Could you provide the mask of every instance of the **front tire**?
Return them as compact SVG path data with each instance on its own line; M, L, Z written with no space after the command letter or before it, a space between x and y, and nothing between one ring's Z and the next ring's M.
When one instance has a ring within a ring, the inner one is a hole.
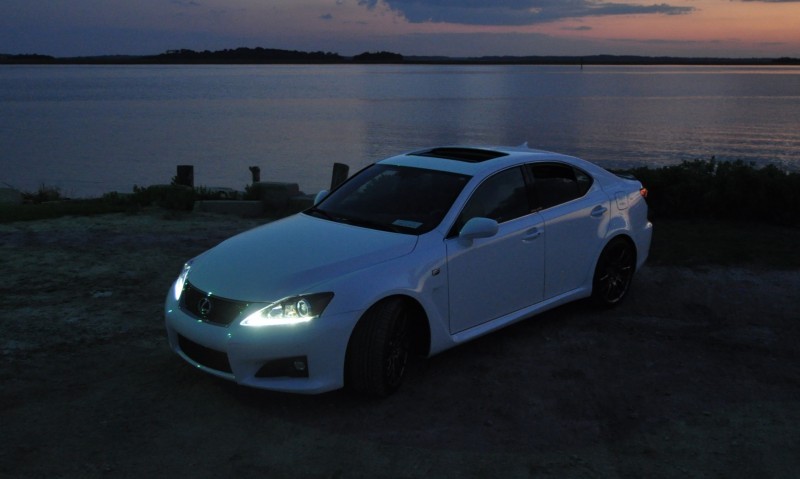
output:
M634 246L627 239L619 237L612 240L604 249L601 254L596 267L593 279L592 297L595 303L604 307L613 307L620 303L626 295L632 281L636 265L636 254Z
M411 343L411 323L408 309L398 297L377 304L368 310L355 328L348 347L346 366L348 387L357 392L374 396L385 397L396 391L401 384L407 368Z

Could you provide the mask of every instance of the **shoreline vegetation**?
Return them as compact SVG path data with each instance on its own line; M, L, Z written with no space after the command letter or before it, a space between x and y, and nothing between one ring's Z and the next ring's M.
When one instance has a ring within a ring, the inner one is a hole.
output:
M658 265L701 267L705 265L744 266L769 269L788 270L800 269L800 255L796 251L796 245L800 243L800 172L787 172L773 165L762 167L740 161L725 162L712 159L685 161L680 164L655 168L641 167L619 172L635 175L649 191L650 217L656 228L652 245L650 263ZM164 217L179 220L189 215L197 201L253 200L253 188L249 186L242 192L221 192L214 188L202 187L193 188L176 184L173 178L173 184L134 188L132 193L110 192L98 198L72 200L62 197L58 189L42 185L37 192L22 193L23 204L0 203L0 223L42 220L67 216L88 216L102 214L123 214L132 215L155 210L163 210ZM264 218L275 219L303 209L277 211L265 208Z
M188 49L171 50L155 55L112 55L61 57L39 54L0 54L0 64L57 65L100 65L201 64L396 64L481 65L638 65L756 66L800 65L800 58L783 57L779 58L737 58L607 55L567 56L490 56L468 57L426 56L407 56L397 53L383 51L362 53L354 56L344 56L334 52L310 52L256 47L250 48L241 47L233 49L196 51Z

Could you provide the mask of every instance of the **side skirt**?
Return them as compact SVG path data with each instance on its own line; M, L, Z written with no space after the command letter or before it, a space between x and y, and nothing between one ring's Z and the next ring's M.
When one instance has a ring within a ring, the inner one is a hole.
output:
M500 329L517 322L567 303L583 298L591 296L591 288L582 287L557 296L531 306L473 327L455 334L451 336L452 343L448 347L455 346ZM449 348L446 347L430 353L434 354Z

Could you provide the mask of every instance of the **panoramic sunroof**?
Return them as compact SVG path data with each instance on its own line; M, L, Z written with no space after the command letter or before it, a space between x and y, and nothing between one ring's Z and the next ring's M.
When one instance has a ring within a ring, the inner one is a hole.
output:
M473 163L476 163L493 159L508 155L506 153L490 150L474 148L443 147L412 153L412 155L448 159Z

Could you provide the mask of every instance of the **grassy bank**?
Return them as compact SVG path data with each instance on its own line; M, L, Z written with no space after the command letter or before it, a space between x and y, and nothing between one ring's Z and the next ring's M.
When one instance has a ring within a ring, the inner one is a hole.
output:
M97 199L88 199L61 201L50 201L42 203L28 203L19 205L13 204L0 204L0 223L37 220L67 216L82 216L111 213L128 211L128 206L99 198Z
M0 223L37 220L67 216L83 216L122 212L134 214L144 208L155 206L168 210L190 211L196 199L210 199L202 188L194 189L189 187L173 185L156 185L148 187L134 187L133 192L129 194L122 194L114 192L106 194L99 198L81 199L73 199L63 198L59 189L42 185L36 192L22 193L23 204L0 204Z
M742 161L722 162L712 158L708 160L696 160L654 169L643 167L627 171L639 179L649 191L648 203L655 230L651 251L651 264L687 266L691 267L704 265L745 266L784 269L800 269L800 252L797 248L800 243L800 173L785 171L773 165L758 168Z
M757 168L753 164L740 161L726 162L712 159L687 161L680 164L652 169L645 166L627 171L638 178L649 191L648 203L652 217L656 219L722 219L740 222L753 222L779 225L800 226L800 173L785 171L773 165Z
M709 265L732 266L785 270L800 269L800 228L789 227L759 223L724 220L678 219L664 219L654 222L654 234L650 252L649 264L694 267Z

